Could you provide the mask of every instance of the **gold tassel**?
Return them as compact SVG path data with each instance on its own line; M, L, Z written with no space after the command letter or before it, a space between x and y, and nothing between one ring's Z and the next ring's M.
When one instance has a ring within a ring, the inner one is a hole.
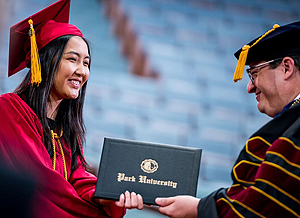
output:
M41 67L36 40L35 33L33 26L33 22L31 18L28 22L30 26L29 34L30 38L31 48L31 85L36 84L37 84L37 87L41 82Z
M247 58L248 53L250 48L257 44L257 43L267 35L273 31L280 26L278 24L274 24L272 29L267 32L258 39L250 46L248 45L244 45L240 54L239 57L235 72L234 74L233 81L236 82L239 80L242 80L244 69Z
M241 52L239 56L238 62L236 68L233 79L234 82L238 82L237 81L242 79L243 74L246 61L249 49L250 49L250 46L248 45L244 45Z

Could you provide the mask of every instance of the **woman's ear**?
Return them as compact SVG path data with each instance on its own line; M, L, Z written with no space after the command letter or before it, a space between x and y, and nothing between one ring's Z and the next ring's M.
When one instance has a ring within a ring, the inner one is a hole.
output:
M295 65L294 60L290 57L284 57L282 61L282 65L284 69L284 79L286 80L290 78L294 75L295 71Z

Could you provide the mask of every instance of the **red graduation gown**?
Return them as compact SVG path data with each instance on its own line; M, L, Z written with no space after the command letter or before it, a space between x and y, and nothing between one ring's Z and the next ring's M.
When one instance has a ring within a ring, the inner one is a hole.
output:
M123 217L125 213L124 209L118 207L113 203L106 207L95 204L92 200L95 188L97 178L93 175L85 171L79 158L78 159L78 168L70 175L71 170L70 147L62 141L67 151L65 153L68 181L65 181L62 158L56 141L56 151L57 155L56 164L56 170L53 170L52 161L44 145L44 140L42 127L38 118L29 106L17 95L12 93L0 95L0 151L1 159L17 173L25 173L35 180L37 184L32 205L32 217Z

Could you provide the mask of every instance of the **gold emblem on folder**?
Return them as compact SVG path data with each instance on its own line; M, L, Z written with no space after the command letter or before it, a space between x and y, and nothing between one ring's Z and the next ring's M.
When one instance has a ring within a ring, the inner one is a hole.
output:
M147 173L154 173L158 168L158 164L155 160L149 159L145 159L141 164L141 166L140 164L142 170Z

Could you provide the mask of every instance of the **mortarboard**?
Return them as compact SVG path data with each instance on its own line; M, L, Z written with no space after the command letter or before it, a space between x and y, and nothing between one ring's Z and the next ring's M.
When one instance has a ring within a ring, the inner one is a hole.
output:
M238 60L238 63L235 72L233 80L235 82L242 79L243 72L244 70L244 66L254 62L264 61L268 61L273 59L300 54L300 39L299 41L300 33L300 22L295 22L280 27L276 23L271 30L253 40L243 47L237 51L234 55Z
M54 39L64 35L75 35L83 37L81 32L76 26L69 24L70 0L60 0L18 23L10 28L9 58L8 77L31 65L31 83L40 83L40 74L38 75L33 75L35 70L32 68L40 68L38 53L38 51ZM39 77L38 79L33 78L37 76Z

